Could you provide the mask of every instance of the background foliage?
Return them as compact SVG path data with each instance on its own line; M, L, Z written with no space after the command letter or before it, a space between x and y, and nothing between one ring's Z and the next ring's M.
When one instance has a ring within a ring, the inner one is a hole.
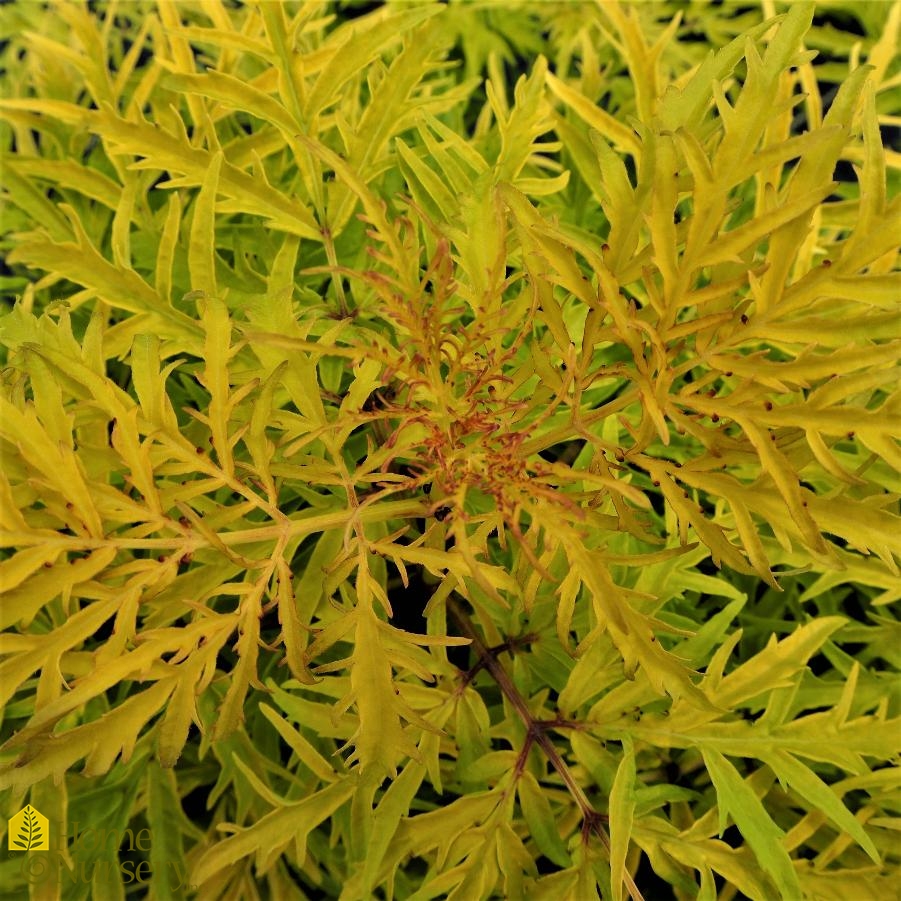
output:
M620 898L887 899L897 888L899 568L898 217L899 3L514 3L389 4L132 2L5 5L2 10L3 273L0 518L2 748L0 778L7 815L29 802L57 823L151 830L149 887L123 881L120 849L73 844L63 874L63 897L246 898ZM0 862L3 885L24 892L20 857ZM190 891L170 878L172 864L190 873Z

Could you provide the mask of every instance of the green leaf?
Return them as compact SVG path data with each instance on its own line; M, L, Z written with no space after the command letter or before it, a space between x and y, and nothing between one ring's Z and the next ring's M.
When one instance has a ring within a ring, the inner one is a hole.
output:
M841 802L834 792L807 766L799 762L791 754L778 749L768 752L761 752L761 757L772 769L781 783L796 792L811 805L811 809L825 813L839 829L851 836L866 852L877 866L881 865L880 856L872 840L864 830L861 824Z
M146 774L147 821L151 837L150 856L153 890L160 901L178 901L186 897L188 866L185 856L183 837L186 827L182 812L176 779L173 771L162 769L151 760L147 765Z
M545 794L532 774L524 769L517 781L517 792L522 810L531 835L541 853L561 868L571 866L571 860L558 830L556 819Z
M626 859L630 844L636 800L635 793L636 767L633 744L630 738L625 737L623 741L623 755L614 780L609 800L610 867L611 871L611 882L614 901L620 901L623 897L623 886L626 875Z
M711 749L703 749L703 758L716 790L720 833L725 830L728 818L732 819L752 849L761 867L770 875L783 898L802 898L802 891L798 876L782 841L784 834L773 822L759 798L731 763L722 755Z

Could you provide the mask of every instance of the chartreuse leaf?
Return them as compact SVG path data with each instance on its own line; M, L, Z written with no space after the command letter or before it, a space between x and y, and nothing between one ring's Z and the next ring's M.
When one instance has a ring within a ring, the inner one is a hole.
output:
M208 71L202 75L192 75L183 73L167 75L163 82L171 89L185 94L200 95L217 101L236 110L245 109L253 109L256 116L269 122L279 128L285 138L289 138L300 130L300 124L283 105L263 91L224 72ZM204 29L201 33L205 40L213 36Z
M24 549L0 564L0 577L3 587L3 603L0 609L0 628L6 629L15 623L28 624L43 606L62 594L67 593L103 572L116 557L116 549L109 547L101 548L82 558L55 565L63 551L62 547L39 546Z
M636 770L634 748L631 740L625 736L623 743L623 755L615 777L610 795L609 807L610 857L612 896L615 901L622 899L626 864L635 811L635 786Z
M174 677L177 683L168 703L166 713L160 725L158 755L160 765L173 768L186 742L191 722L201 725L196 706L196 697L210 678L204 678L204 671L211 673L210 667L215 665L215 657L228 638L229 632L222 629L199 649L193 653L189 659L180 665Z
M261 597L264 587L264 577L258 577L254 584L248 584L246 594L241 600L238 618L238 639L235 645L238 661L232 672L232 677L215 724L214 737L218 739L225 738L238 728L244 717L244 703L249 687L259 688L263 687L258 678L257 671L260 637Z
M212 294L201 298L202 320L205 332L204 352L206 363L203 376L203 383L210 395L208 415L213 443L220 465L227 476L231 477L234 473L234 460L228 422L233 403L230 397L229 372L229 361L233 353L231 346L231 325L226 305ZM212 275L212 281L201 279L204 283L215 285L215 279Z
M447 41L444 31L427 23L407 37L405 47L380 81L371 102L362 115L358 129L350 138L349 163L364 176L376 170L382 159L386 142L391 134L397 134L425 114L419 108L427 103L426 99L411 104L410 94L422 75L425 61L438 44ZM423 170L415 153L398 137L395 145L410 175L410 187L421 202L425 201L418 183L425 185L429 194L443 198L445 215L450 216L456 211L463 188L458 187L456 199L451 197L438 175L427 167ZM330 218L336 228L344 227L356 198L344 184L336 184L332 193L335 211ZM429 147L431 156L439 163L439 171L450 180L451 159L438 148Z
M309 833L330 816L353 795L357 781L354 777L346 777L301 800L273 810L251 826L240 830L212 847L191 868L191 881L196 884L203 884L225 868L250 855L273 857L273 853L293 843L294 851L301 865L306 853L306 846Z
M462 796L433 811L402 818L395 833L395 838L385 856L375 883L380 885L404 857L411 853L421 854L436 851L438 860L443 867L452 844L459 839L466 839L471 853L478 855L484 848L484 837L477 834L478 825L492 815L501 800L495 791ZM354 879L345 888L341 898L346 901L359 896L361 871L359 869ZM464 876L457 872L451 882L451 887L459 883Z
M706 766L716 790L720 833L724 831L730 817L748 842L762 868L770 875L783 898L802 898L801 885L790 858L782 842L784 834L773 821L759 798L731 763L715 750L705 748L702 752Z
M355 749L350 760L359 760L361 771L365 772L371 768L396 774L396 760L402 754L417 756L416 748L405 735L400 720L398 704L394 691L391 666L383 648L376 618L372 610L361 606L356 615L354 656L351 674L351 684L356 703L360 723L358 732L354 739Z
M50 568L62 551L61 547L48 547L36 546L19 551L6 560L0 562L0 582L3 586L4 593L12 591L46 564ZM10 611L19 615L26 612L13 607ZM3 623L4 628L9 623Z
M860 823L841 802L832 790L807 766L801 763L789 753L775 748L772 752L761 752L761 757L771 768L781 783L801 796L810 804L811 808L824 813L844 832L851 836L867 853L877 866L881 863L879 854L872 840L867 834Z
M7 192L6 197L34 220L43 223L51 238L57 241L63 241L71 236L70 226L63 214L54 204L50 202L42 191L19 172L15 164L4 168L4 187Z
M522 810L532 836L541 853L561 867L567 867L571 863L569 855L559 833L554 815L550 805L534 776L525 769L519 777L517 784L517 792Z
M635 152L638 146L635 135L628 127L577 91L571 88L549 71L546 76L549 88L591 128L624 151Z
M373 812L369 841L365 853L362 875L364 894L371 894L376 884L376 878L386 854L402 818L411 807L412 801L419 789L425 775L425 766L415 761L410 761L388 790Z
M71 420L64 407L61 387L43 360L36 354L30 353L25 349L25 363L29 371L36 412L44 424L49 438L57 444L65 446L68 451L74 450L74 440Z
M533 878L537 875L537 869L533 858L519 837L507 823L502 823L496 832L498 864L503 878L503 890L505 896L511 898L523 896L524 884L523 874L527 874Z
M170 680L156 682L151 688L136 694L96 721L68 730L65 742L54 741L52 733L44 732L34 735L29 742L29 752L31 759L20 767L0 773L0 788L18 790L50 776L60 778L80 760L85 759L82 775L90 777L106 774L120 754L124 762L128 760L138 740L139 733L146 729L149 720L158 713L172 691L173 685Z
M103 524L93 496L88 486L83 468L74 451L54 442L44 429L34 409L21 410L4 398L0 397L0 436L18 448L20 454L37 475L72 508L79 518L81 526L94 538L100 538L103 534Z
M215 204L223 158L221 151L213 156L201 186L194 209L189 242L188 259L192 288L214 299L218 294L215 259Z
M40 734L50 725L66 713L100 694L108 688L129 675L141 671L142 667L160 653L159 648L150 643L139 651L123 654L113 660L106 662L105 666L83 678L72 692L61 696L41 707L30 720L28 726L19 732L12 742L13 746L25 743L30 737ZM164 638L158 639L159 644L174 650L191 638L185 639L180 636L175 641L170 635L168 642ZM166 679L167 695L172 691L176 680ZM176 717L180 711L176 711Z
M417 198L438 218L447 219L452 217L457 205L455 198L438 175L419 159L416 153L409 148L402 140L398 138L396 146L407 180L415 190Z
M180 184L203 185L212 164L212 154L206 151L190 147L184 138L142 121L129 122L116 118L111 112L103 111L92 120L92 129L110 140L114 153L144 157L139 168L154 168L181 174ZM230 199L229 212L242 211L270 220L270 226L310 238L319 237L318 228L306 207L282 194L264 182L257 181L229 162L223 161L219 175L219 191Z
M0 786L66 826L150 829L153 896L262 897L514 899L639 899L630 872L653 873L681 898L888 898L895 892L898 699L891 677L898 629L889 604L901 596L898 289L898 155L884 144L901 113L897 97L898 4L837 4L825 17L810 3L756 5L570 4L418 4L349 12L343 4L158 3L144 11L62 0L51 17L40 3L1 5L4 309L0 322ZM69 843L88 895L126 897L119 840L91 850ZM38 892L9 861L1 871L11 897ZM195 867L178 888L169 864Z
M174 364L160 371L161 364L160 343L158 336L152 335L139 335L135 339L132 349L132 377L144 419L151 427L164 429L173 435L179 431L176 415L166 391L166 378L178 364Z
M676 698L684 697L692 704L704 709L713 710L710 701L691 680L690 671L654 640L649 622L629 605L615 603L618 590L605 566L592 561L584 547L568 538L565 545L570 560L590 592L599 621L603 622L612 640L622 655L626 678L633 678L640 662L648 678L659 693L665 692Z
M147 822L150 833L150 856L153 890L162 901L175 901L184 897L187 884L188 866L185 856L183 836L191 828L183 816L174 771L163 769L151 760L146 767Z
M790 683L794 675L805 666L808 659L821 648L826 639L844 625L845 620L840 617L824 617L799 627L780 642L773 635L764 649L742 664L720 680L711 680L712 684L709 690L717 703L732 709L741 702Z
M167 213L162 231L159 239L156 274L154 287L161 298L167 301L172 302L173 269L175 262L182 212L180 196L177 192L169 196L167 207Z
M743 252L754 247L763 239L784 226L793 224L800 218L806 216L833 191L835 183L830 184L795 198L746 224L720 236L693 260L698 267L730 262Z
M12 486L5 472L0 468L0 527L10 532L19 532L23 533L28 531L28 525L13 497Z
M434 8L420 7L391 13L363 23L351 37L350 29L346 29L332 40L333 55L318 75L304 105L304 117L308 122L320 115L323 110L329 106L336 93L361 69L366 66L390 43L395 41L406 32L438 12ZM347 53L348 43L352 40L354 53Z
M701 872L710 869L718 873L733 887L755 901L764 901L772 896L773 886L762 867L758 865L752 854L746 850L738 853L724 842L712 839L702 839L678 836L673 829L673 835L665 838L660 842L662 850L674 860L690 868Z
M196 334L196 328L188 317L164 305L159 296L133 269L122 268L107 261L98 251L84 230L74 210L64 206L63 210L68 213L77 241L57 243L39 238L20 244L10 256L11 261L19 261L38 268L52 260L53 267L62 275L92 292L105 302L135 314L147 314L160 332L168 337L190 338Z
M566 901L580 901L585 898L594 901L600 901L609 894L609 881L606 861L602 862L597 860L598 852L592 849L587 850L583 847L579 847L574 854L574 866L555 874L543 878L538 881L532 896L547 901L554 899L566 899Z
M309 684L316 681L307 668L303 653L308 640L297 610L297 599L292 586L292 574L284 558L280 558L276 565L276 575L278 590L278 602L279 622L281 626L287 664L294 678L303 683Z
M338 777L333 765L326 761L322 756L299 731L293 728L270 707L265 704L261 704L260 709L263 714L275 727L281 736L297 755L299 760L321 779L326 782L334 782Z
M49 662L57 659L91 635L113 616L118 606L118 598L108 599L104 602L90 604L68 618L64 627L55 630L52 637L9 636L6 645L11 654L0 664L0 706L4 706L20 687L22 683ZM59 589L55 589L48 597L53 597Z

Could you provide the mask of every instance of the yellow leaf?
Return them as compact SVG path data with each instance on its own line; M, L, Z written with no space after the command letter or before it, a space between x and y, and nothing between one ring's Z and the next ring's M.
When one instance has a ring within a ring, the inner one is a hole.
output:
M756 450L764 468L773 479L788 508L791 517L799 529L805 541L810 548L820 553L826 553L826 545L821 535L820 530L807 508L808 504L801 492L798 477L788 460L768 437L762 433L757 424L743 417L740 421L744 431Z
M353 739L355 750L351 759L359 760L361 772L367 772L370 768L396 776L396 762L401 755L417 756L417 751L404 733L397 709L397 700L394 690L391 666L382 646L378 621L372 609L361 604L357 609L351 685L355 700L360 725Z

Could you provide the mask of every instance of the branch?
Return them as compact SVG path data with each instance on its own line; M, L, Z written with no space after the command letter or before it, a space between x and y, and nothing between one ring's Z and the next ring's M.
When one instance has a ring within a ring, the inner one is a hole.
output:
M516 769L517 776L521 770L533 742L539 746L562 779L579 808L583 819L583 841L592 833L599 838L609 856L610 848L610 838L603 824L609 817L596 811L547 734L551 728L579 728L580 724L562 720L540 721L533 716L525 700L497 658L497 654L524 642L509 641L495 648L489 649L480 638L472 622L455 598L451 595L447 600L448 610L458 625L463 636L470 639L478 660L471 673L483 668L489 672L526 727L527 732L526 743ZM624 872L624 881L634 901L644 901L643 897L628 872Z

